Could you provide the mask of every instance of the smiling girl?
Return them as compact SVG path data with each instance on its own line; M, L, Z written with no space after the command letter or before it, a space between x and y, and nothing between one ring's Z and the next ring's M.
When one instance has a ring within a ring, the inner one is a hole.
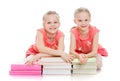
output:
M41 28L37 30L36 43L32 45L31 46L27 51L26 54L26 59L27 59L25 63L27 64L31 64L29 65L33 64L38 61L41 57L52 56L59 56L64 60L67 62L71 62L73 58L73 57L68 54L64 52L64 36L63 32L59 30L60 24L59 17L58 13L57 13L54 11L48 11L43 17L43 28Z
M90 25L91 17L91 15L88 9L86 8L80 8L76 9L76 10L74 14L74 21L77 26L73 27L71 30L70 48L70 54L71 54L78 58L80 62L80 64L83 64L87 62L88 58L92 57L96 57L97 61L97 69L101 69L102 65L102 57L100 56L108 56L108 54L106 50L99 44L98 45L99 33L99 29L98 29L94 26Z

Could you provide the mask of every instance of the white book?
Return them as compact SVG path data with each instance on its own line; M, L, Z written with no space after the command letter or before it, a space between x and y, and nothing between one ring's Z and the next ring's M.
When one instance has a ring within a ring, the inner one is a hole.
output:
M66 68L71 69L71 64L66 64L60 65L62 64L57 64L55 65L43 65L43 68L47 69L51 68L55 69L56 68L61 68L62 69Z
M70 64L71 66L71 63L69 63L63 62L65 63L61 62L56 63L58 62L39 62L39 64L44 66L47 65L47 66L50 65L69 65Z
M44 63L42 62L49 63L60 63L58 62L62 63L60 62L65 63L67 63L60 57L45 57L41 58L40 62Z
M60 75L71 75L71 69L43 69L43 75L57 75L55 74Z

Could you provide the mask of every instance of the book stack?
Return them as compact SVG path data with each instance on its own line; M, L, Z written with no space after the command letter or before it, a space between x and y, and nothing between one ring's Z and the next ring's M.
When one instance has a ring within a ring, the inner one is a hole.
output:
M57 75L55 74L62 75L71 75L71 63L67 63L60 57L43 57L42 59L41 57L40 64L43 65L43 75Z
M88 58L88 61L84 64L80 64L79 60L76 58L72 61L72 73L75 74L96 74L97 67L96 66L96 58Z
M42 66L40 65L34 64L36 65L32 65L18 64L11 64L11 70L9 72L10 75L41 75L42 71Z

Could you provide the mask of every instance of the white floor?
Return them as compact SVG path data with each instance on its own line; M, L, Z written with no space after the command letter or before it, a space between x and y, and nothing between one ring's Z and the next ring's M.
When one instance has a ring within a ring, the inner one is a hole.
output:
M120 51L119 53L120 47L120 17L119 0L110 0L109 2L106 0L0 0L0 81L110 81L108 80L120 81ZM18 61L23 61L27 48L35 41L36 29L40 28L42 24L42 17L45 12L50 10L54 10L58 12L60 15L61 21L61 25L60 29L65 33L65 45L68 51L69 45L69 31L72 26L74 26L73 16L74 10L79 7L85 7L89 8L92 16L91 20L91 24L97 26L100 30L100 41L99 41L108 51L108 57L103 57L103 65L102 70L95 75L89 75L69 76L57 75L51 76L53 75L43 76L11 76L9 75L10 65Z

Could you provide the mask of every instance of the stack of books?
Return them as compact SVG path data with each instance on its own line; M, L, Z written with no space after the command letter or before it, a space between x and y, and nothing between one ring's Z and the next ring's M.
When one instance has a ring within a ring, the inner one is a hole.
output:
M67 63L60 57L43 57L42 59L41 57L40 64L43 65L43 75L57 75L55 74L62 75L71 75L71 63Z
M9 72L10 75L41 75L42 71L42 66L37 64L32 65L18 64L11 64L11 68Z
M72 73L75 74L96 74L97 70L96 62L96 58L88 58L88 61L84 64L80 64L79 60L76 58L72 61Z

